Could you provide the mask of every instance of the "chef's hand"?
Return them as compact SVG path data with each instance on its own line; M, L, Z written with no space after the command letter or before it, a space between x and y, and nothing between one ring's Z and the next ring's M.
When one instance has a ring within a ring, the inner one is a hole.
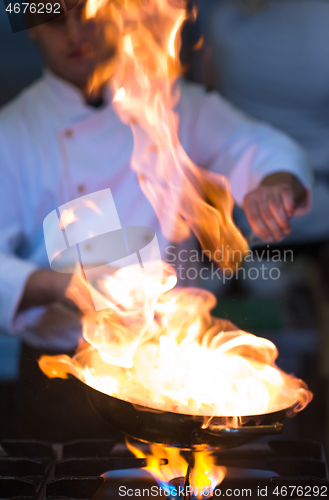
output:
M28 278L18 312L34 306L44 306L44 310L33 325L34 342L41 347L51 348L69 350L75 349L81 339L82 327L82 313L73 301L66 297L66 291L70 283L73 278L73 274L58 273L51 270L39 269L32 274Z
M69 274L71 273L61 273L46 269L39 269L30 275L26 283L22 298L18 308L18 312L36 306L48 306L54 303L58 303L67 308L80 313L93 311L95 310L88 283L83 274L79 273Z
M73 274L58 273L51 270L43 269L39 269L30 275L26 283L22 298L17 311L21 311L31 307L47 305L56 302L62 303L64 305L73 309L77 309L73 302L65 297L66 291L71 281Z
M294 216L296 209L306 199L307 193L305 188L296 177L289 173L285 172L279 172L265 177L259 187L246 195L243 201L243 207L250 225L253 231L264 240L270 242L279 241L291 233L291 228L289 220Z

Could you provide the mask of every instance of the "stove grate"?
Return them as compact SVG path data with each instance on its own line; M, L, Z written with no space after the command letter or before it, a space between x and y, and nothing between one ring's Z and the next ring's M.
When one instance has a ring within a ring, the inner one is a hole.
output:
M115 476L115 471L124 476L130 484L133 480L130 469L139 469L146 466L146 460L133 457L129 450L113 440L93 440L80 440L62 444L52 444L29 440L2 440L0 451L0 499L30 500L65 499L111 498L119 498L111 480L104 483L104 474L111 471ZM230 470L246 471L246 477L226 477L220 487L234 488L252 485L259 487L271 485L272 491L277 485L282 492L282 486L324 487L329 492L328 472L322 445L312 442L299 440L295 441L276 439L259 444L253 444L229 450L218 451L214 453L217 465L226 467ZM255 471L270 471L268 476L259 480L248 477L248 472ZM110 491L111 495L100 496L102 491ZM162 464L167 464L166 460L158 460ZM194 466L191 460L190 469ZM188 476L184 483L188 484Z
M2 452L0 458L0 499L19 498L27 500L38 500L60 498L70 498L89 499L93 496L103 483L104 479L101 475L109 471L139 468L146 466L146 460L129 456L110 456L115 445L115 440L82 440L66 443L62 445L51 444L30 440L5 440L1 441ZM160 463L165 464L165 459Z

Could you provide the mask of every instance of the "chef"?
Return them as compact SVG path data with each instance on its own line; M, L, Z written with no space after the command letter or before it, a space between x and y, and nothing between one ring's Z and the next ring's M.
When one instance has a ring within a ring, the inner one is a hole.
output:
M95 69L99 53L98 35L91 22L82 22L83 2L63 16L30 29L30 38L36 42L44 58L45 68L44 75L1 110L0 117L0 326L12 331L24 331L25 340L35 346L51 345L61 350L73 348L77 337L66 333L61 336L55 326L51 329L44 327L57 321L75 324L75 313L64 294L71 276L51 271L49 267L43 232L43 221L48 214L70 200L107 188L111 189L121 225L135 225L151 227L157 231L163 258L166 242L161 235L160 225L150 203L141 191L137 177L130 167L133 139L131 129L122 123L111 107L111 92L107 86L97 89L90 95L87 89L87 80ZM181 99L178 104L180 140L187 153L196 164L224 175L229 179L234 200L243 207L254 232L269 242L280 240L290 233L290 218L309 210L312 176L307 158L295 143L271 127L252 121L236 110L217 94L207 93L200 87L181 82Z

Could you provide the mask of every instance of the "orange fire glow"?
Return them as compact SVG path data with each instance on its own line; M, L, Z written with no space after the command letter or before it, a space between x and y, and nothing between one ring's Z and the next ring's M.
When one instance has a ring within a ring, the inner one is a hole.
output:
M83 323L83 335L90 347L79 352L71 361L68 357L42 358L40 366L49 376L62 376L65 372L72 373L84 382L102 392L143 406L187 414L207 416L208 420L214 415L235 417L273 412L297 404L296 412L305 407L311 396L304 383L278 369L275 365L277 350L271 342L241 331L224 321L211 317L210 312L216 301L212 294L204 290L174 288L176 283L175 270L164 263L163 281L148 275L141 279L134 266L117 270L109 269L108 274L95 279L95 292L109 308L95 313L82 275L75 276L66 294L85 312ZM119 0L108 2L101 0L88 0L86 15L95 17L104 28L105 38L109 45L116 38L117 56L99 66L91 85L99 85L108 78L110 64L113 70L111 81L115 108L123 121L131 125L134 136L132 168L137 172L142 189L151 202L160 220L163 233L174 242L180 242L194 232L208 253L215 251L224 242L227 249L223 265L234 267L238 262L231 262L230 254L237 249L242 256L247 244L233 223L231 213L233 204L226 180L221 176L201 170L189 160L178 139L178 118L173 108L179 97L179 87L174 83L181 70L178 57L180 44L179 31L186 17L185 5L167 0Z
M84 199L86 200L83 200L84 205L86 206L92 210L99 215L103 216L103 212L100 209L95 203L93 200L89 199Z
M170 481L174 478L182 478L182 482L181 486L185 486L183 482L186 476L189 463L189 454L182 455L182 451L177 448L170 448L153 445L150 446L150 453L143 452L137 445L135 446L127 439L126 443L131 452L138 458L146 458L148 466L144 470L148 471L156 480L161 487L168 490ZM189 485L192 489L195 498L209 497L211 492L223 481L227 468L218 466L214 463L214 459L211 452L203 451L193 453L193 467L189 475L190 484ZM160 459L164 459L168 461L168 465L159 465Z
M204 427L208 426L214 416L227 417L227 425L239 426L239 417L268 413L294 407L294 412L302 410L313 397L304 383L276 367L277 349L271 342L239 330L229 322L210 316L217 299L209 292L198 288L183 289L177 287L175 270L163 262L163 280L147 275L142 279L133 266L117 270L109 268L108 275L95 278L95 292L108 307L96 313L91 302L87 284L80 273L74 276L66 294L83 312L83 336L88 344L71 359L67 356L42 357L38 364L49 377L66 377L71 374L98 391L134 404L161 411L204 416ZM167 0L87 0L86 17L95 17L104 28L104 39L109 45L115 41L117 56L109 61L102 60L90 84L92 88L107 81L110 75L113 94L113 105L123 122L131 126L135 138L131 166L136 172L143 191L150 201L160 221L163 234L172 242L179 243L194 233L205 250L211 255L224 244L227 249L222 266L233 268L241 263L231 257L237 249L242 257L247 248L246 242L232 221L232 201L227 180L221 176L198 168L188 157L178 139L178 117L174 109L181 93L176 80L181 71L178 57L180 44L179 32L186 17L184 5ZM210 454L196 454L197 476L192 479L199 486L213 486L221 481L224 471L214 469ZM165 450L170 464L154 472L161 481L185 475L186 463L177 450ZM163 457L163 449L152 448L153 455Z
M64 209L61 214L59 221L60 226L62 229L63 230L69 225L73 223L73 222L77 220L77 218L74 212L74 208L70 208L68 209Z
M180 40L180 30L187 17L185 3L181 0L174 2L167 0L123 0L112 1L88 0L86 16L94 18L103 26L107 43L116 45L116 56L100 64L90 83L91 88L103 84L111 74L110 84L113 92L113 107L123 122L131 126L134 137L134 148L131 160L131 168L136 171L142 190L151 203L161 224L162 233L172 242L179 243L195 233L205 251L212 255L223 243L229 249L222 267L231 268L238 266L247 248L246 242L233 223L231 215L233 204L227 180L222 176L197 167L186 154L178 138L178 117L174 108L180 97L180 85L176 78L183 72L179 60ZM240 259L232 259L234 250L239 250ZM190 16L196 16L194 10Z
M80 350L72 360L66 356L52 358L43 357L40 362L41 369L50 376L61 376L65 373L71 373L97 390L141 406L187 414L207 416L206 426L212 416L238 416L256 415L282 410L297 404L296 411L303 409L312 396L303 382L277 368L274 363L278 353L272 342L238 330L229 322L212 317L210 313L216 302L215 298L210 292L200 289L174 287L176 281L174 268L164 264L164 276L161 282L153 283L151 276L146 276L143 284L134 282L134 265L114 272L105 281L101 279L98 288L109 309L94 312L85 289L86 285L81 275L76 275L67 293L85 312L83 320L83 335L90 347ZM145 293L132 299L131 292L137 286L143 286ZM120 298L120 307L112 304L117 302Z

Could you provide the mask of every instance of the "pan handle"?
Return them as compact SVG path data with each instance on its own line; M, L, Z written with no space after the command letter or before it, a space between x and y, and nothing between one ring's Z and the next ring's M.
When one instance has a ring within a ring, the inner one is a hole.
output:
M268 425L248 426L232 427L228 427L223 425L215 424L211 424L205 429L202 431L218 437L220 436L225 437L231 436L238 437L248 437L254 436L254 440L255 439L268 435L277 434L281 433L283 429L283 424L278 422Z

